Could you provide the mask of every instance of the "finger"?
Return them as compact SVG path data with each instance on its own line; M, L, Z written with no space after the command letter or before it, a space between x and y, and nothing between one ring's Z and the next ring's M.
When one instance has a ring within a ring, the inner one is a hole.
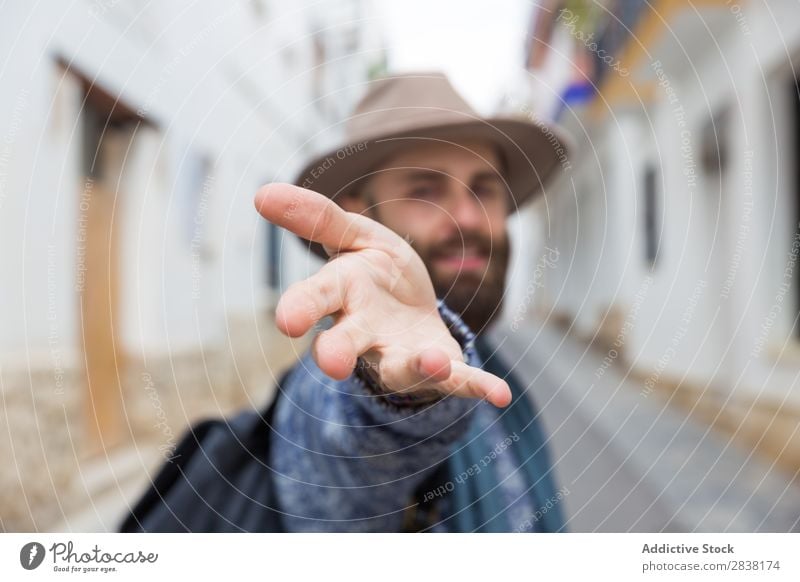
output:
M447 356L442 350L430 349L408 360L384 360L381 364L381 381L389 389L401 393L428 390L432 389L442 393L460 397L486 399L495 406L505 407L512 401L511 392L506 382L495 376L478 368L472 367L461 361L449 360L449 365L443 361ZM449 369L449 375L445 377L444 371Z
M358 357L368 351L375 343L374 334L355 316L350 316L340 320L336 325L320 333L315 340L312 349L312 354L319 368L327 375L337 380L345 379L351 374L356 364Z
M307 279L291 285L281 297L276 308L276 325L281 332L290 337L298 337L304 335L321 319L342 309L345 301L345 282L342 275L337 270L332 263L328 263L318 272Z
M443 350L436 348L431 348L416 355L412 361L412 365L417 371L423 381L430 381L439 382L447 380L450 376L451 372L451 362L450 358Z
M452 362L446 352L437 348L428 348L409 358L403 357L384 357L380 365L380 375L381 381L389 390L399 393L429 392L433 390L444 393L437 385L445 381L450 377Z
M503 380L483 370L470 366L463 362L452 361L452 371L449 379L441 383L442 388L449 393L460 396L485 399L494 405L501 408L510 404L512 397L508 384Z
M269 221L286 229L305 239L322 244L328 250L336 251L355 250L377 246L382 248L389 243L396 245L400 237L387 228L363 216L346 212L330 199L313 191L289 184L274 183L263 186L255 196L255 205L260 214Z

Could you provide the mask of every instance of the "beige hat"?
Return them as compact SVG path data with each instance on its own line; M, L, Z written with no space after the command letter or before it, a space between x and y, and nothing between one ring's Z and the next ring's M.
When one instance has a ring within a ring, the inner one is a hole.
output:
M455 90L445 75L438 73L414 73L391 76L371 82L368 91L347 121L345 144L314 159L300 173L294 183L323 194L333 199L348 192L353 184L402 147L432 139L484 138L495 142L500 148L506 162L507 178L511 191L518 206L540 191L561 162L565 164L567 157L567 140L560 130L532 117L496 117L484 118L477 114Z
M535 117L482 117L472 109L453 87L445 75L438 73L413 73L391 76L371 82L368 90L347 122L345 144L314 159L300 173L294 183L334 199L347 194L356 183L399 149L430 140L487 139L498 145L505 164L505 176L517 208L538 192L555 173L559 163L566 164L568 147L566 139L558 128L546 125Z

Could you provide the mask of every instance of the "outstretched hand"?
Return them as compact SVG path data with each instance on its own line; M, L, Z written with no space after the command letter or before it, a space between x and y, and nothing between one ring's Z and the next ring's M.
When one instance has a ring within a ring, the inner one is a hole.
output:
M334 325L316 336L311 353L322 372L335 379L343 379L351 375L359 356L374 370L384 388L403 394L434 391L463 397L484 398L496 406L505 407L511 400L510 389L502 379L465 363L460 346L451 335L438 313L434 289L425 265L410 245L390 229L362 215L347 212L325 196L293 185L276 183L263 186L255 196L255 206L263 217L305 239L321 244L331 258L316 274L289 287L282 296L276 310L276 323L281 332L291 337L303 336L321 319L329 315L334 318Z

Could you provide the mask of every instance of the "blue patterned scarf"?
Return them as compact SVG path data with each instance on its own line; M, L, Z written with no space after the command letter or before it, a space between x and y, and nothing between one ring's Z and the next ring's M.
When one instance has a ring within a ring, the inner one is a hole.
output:
M519 435L519 441L514 443L514 454L521 464L520 470L525 480L527 493L535 510L528 522L520 524L509 524L504 512L507 503L499 492L499 482L494 471L482 471L463 481L448 494L451 515L447 520L449 530L463 532L494 532L525 531L562 532L566 530L562 509L559 503L563 494L555 488L553 471L544 435L537 417L537 412L523 385L482 337L478 337L475 342L478 353L484 364L483 369L507 381L512 393L512 402L502 413L500 420L505 433ZM480 428L474 422L467 434L460 440L448 461L447 474L452 477L462 474L481 460L491 449L485 438L480 438Z

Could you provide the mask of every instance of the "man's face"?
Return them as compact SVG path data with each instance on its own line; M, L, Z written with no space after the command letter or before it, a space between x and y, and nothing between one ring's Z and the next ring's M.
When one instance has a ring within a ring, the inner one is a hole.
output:
M480 141L466 141L458 144L433 142L401 151L381 166L358 193L341 203L347 210L364 213L407 239L426 264L436 292L476 332L481 332L499 312L502 303L509 253L506 219L511 199L501 173L501 161L493 145Z

